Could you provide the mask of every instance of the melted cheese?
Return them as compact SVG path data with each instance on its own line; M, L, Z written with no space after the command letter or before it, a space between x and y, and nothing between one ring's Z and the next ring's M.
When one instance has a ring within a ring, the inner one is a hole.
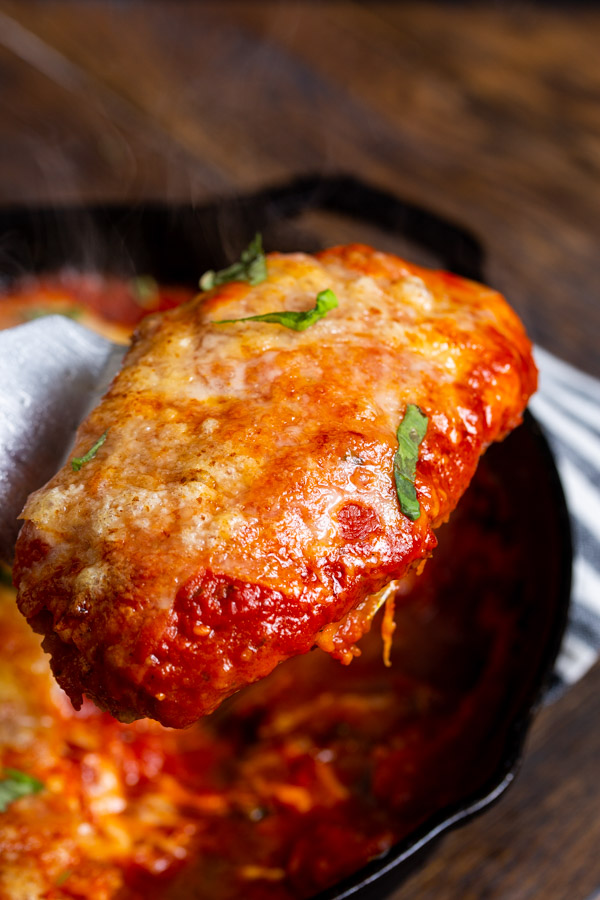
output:
M535 378L528 342L516 317L497 293L443 273L430 273L364 247L349 247L311 257L301 254L269 256L267 281L254 287L239 283L222 286L180 308L146 320L106 398L81 427L73 453L81 457L105 430L108 436L94 459L75 474L68 465L27 503L17 555L21 610L45 631L50 627L44 609L52 613L50 644L58 678L76 702L82 690L124 719L149 714L168 724L183 725L214 708L225 695L269 672L280 660L310 648L318 633L430 553L435 541L431 528L445 520L469 481L482 449L517 423ZM414 523L400 511L393 479L396 430L408 403L417 403L430 418L415 480L422 513ZM302 334L271 323L218 321L312 307L316 293L328 288L336 293L340 305ZM152 653L161 663L149 668L143 663Z

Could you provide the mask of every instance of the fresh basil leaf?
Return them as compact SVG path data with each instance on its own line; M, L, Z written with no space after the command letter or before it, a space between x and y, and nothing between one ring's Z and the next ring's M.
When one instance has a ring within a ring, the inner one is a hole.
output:
M33 794L38 793L44 789L43 783L32 776L18 770L8 768L4 768L2 778L0 778L0 812L4 812L11 803L23 797Z
M402 512L414 522L420 517L420 507L418 502L414 483L418 456L419 446L426 434L428 423L428 417L423 414L418 406L409 404L397 431L398 448L394 457L393 471L397 492Z
M338 301L334 291L327 289L317 295L315 307L305 311L296 312L286 311L268 313L260 315L246 317L238 319L218 320L212 324L227 324L246 321L259 321L278 324L293 330L301 332L305 330L322 318L332 309L338 307Z
M71 460L72 470L78 472L82 467L85 464L95 457L96 453L106 440L108 429L107 429L84 456L80 457L76 457Z
M267 271L266 260L263 250L261 234L257 233L246 249L242 253L239 261L220 271L209 270L202 275L199 284L201 290L207 291L219 285L234 281L244 281L253 286L258 284L267 279Z

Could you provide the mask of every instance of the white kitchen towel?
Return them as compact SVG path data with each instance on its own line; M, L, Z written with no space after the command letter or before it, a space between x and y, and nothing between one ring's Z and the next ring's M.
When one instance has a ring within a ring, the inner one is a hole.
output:
M549 701L560 694L565 687L580 679L600 655L600 381L563 362L537 346L534 354L540 373L539 390L530 401L529 408L542 427L552 447L565 493L572 523L574 554L572 601L568 627L556 665L553 682L548 695Z

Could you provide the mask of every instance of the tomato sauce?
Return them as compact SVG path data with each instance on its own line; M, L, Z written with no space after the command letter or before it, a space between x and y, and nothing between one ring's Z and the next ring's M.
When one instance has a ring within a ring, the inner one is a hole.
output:
M484 458L474 482L450 523L439 530L440 546L421 574L401 583L395 594L396 622L388 668L384 663L378 626L360 641L361 655L345 667L319 649L284 663L272 675L229 699L217 712L184 731L171 730L147 720L124 726L88 703L77 713L53 680L38 641L16 609L12 587L0 586L0 759L2 766L27 772L44 782L44 791L13 802L0 817L0 897L125 899L194 898L201 900L291 900L311 897L381 854L485 777L500 750L494 731L518 645L519 606L514 601L525 552L511 525L514 515L499 479ZM80 321L93 327L98 317L125 335L146 312L136 285L71 274L29 282L0 301L0 326L25 320L31 309L78 309ZM189 291L153 289L152 310L184 300ZM345 527L355 530L373 527L367 509L345 509Z

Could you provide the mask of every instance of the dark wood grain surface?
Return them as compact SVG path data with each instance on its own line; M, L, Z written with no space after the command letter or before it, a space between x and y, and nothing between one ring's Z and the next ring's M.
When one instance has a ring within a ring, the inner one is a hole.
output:
M592 373L600 376L600 12L591 5L506 3L248 2L31 2L0 0L0 204L160 198L201 201L229 196L304 173L349 172L470 227L486 247L488 281L506 293L537 342ZM586 900L600 885L600 667L537 718L519 781L494 810L447 838L430 863L395 894L395 899Z

